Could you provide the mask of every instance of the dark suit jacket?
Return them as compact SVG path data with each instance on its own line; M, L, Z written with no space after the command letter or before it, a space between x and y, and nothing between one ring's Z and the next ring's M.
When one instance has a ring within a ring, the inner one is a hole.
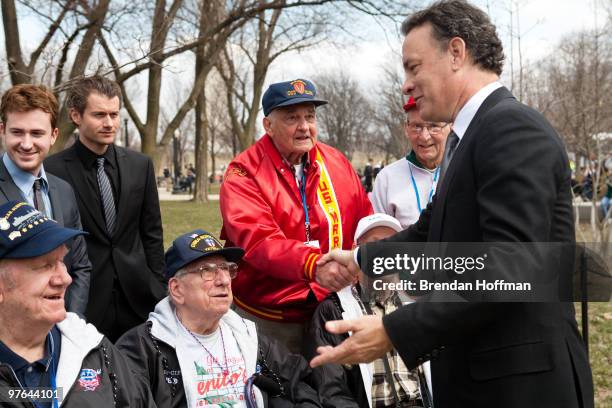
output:
M410 369L426 360L431 360L435 408L484 407L508 408L525 407L593 407L592 379L587 356L576 325L573 303L544 303L438 303L416 302L385 317L383 321L389 337ZM505 87L491 94L480 107L459 144L436 196L414 225L390 238L390 242L566 242L570 244L575 241L570 190L570 172L565 150L555 131L540 114L518 102ZM368 257L383 247L379 242L365 245Z
M114 232L110 237L107 232L100 198L97 190L87 183L85 174L92 170L86 169L73 146L46 159L44 164L46 169L67 181L75 190L84 228L89 233L86 237L89 255L93 268L90 297L86 315L94 325L102 321L106 310L111 305L114 280L116 278L134 312L138 314L144 321L159 300L165 296L165 288L163 276L164 262L163 237L159 202L152 161L146 155L115 146L120 182L120 197L117 206L117 218Z
M69 251L64 260L73 281L67 290L65 302L67 310L84 316L88 302L91 273L92 268L88 256L86 243L83 236L78 236L66 243ZM66 227L81 230L82 226L75 195L71 186L63 180L47 172L47 178L49 185L49 197L55 221ZM0 161L0 204L15 200L24 201L23 197L1 159Z

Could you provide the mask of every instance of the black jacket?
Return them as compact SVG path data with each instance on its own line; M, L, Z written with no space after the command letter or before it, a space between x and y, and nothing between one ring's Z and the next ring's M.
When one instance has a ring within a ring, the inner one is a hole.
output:
M149 321L129 331L118 340L116 345L133 364L137 371L148 379L155 402L159 408L178 408L187 406L179 362L174 348L162 341L154 337L151 333L151 322ZM311 380L311 370L303 357L290 353L279 343L259 334L259 355L257 361L260 366L264 359L270 369L277 374L281 381L285 394L285 398L275 397L265 392L265 387L256 382L264 397L264 401L267 407L275 408L296 407L320 407L319 399L316 391L309 384Z
M116 156L120 182L120 197L117 206L116 226L112 236L108 235L97 188L87 181L86 174L92 169L86 169L76 152L75 145L46 159L44 165L46 170L67 181L75 190L83 228L90 234L85 237L90 261L93 267L91 282L90 299L86 313L88 320L97 326L102 322L111 302L115 276L118 281L132 309L144 321L157 302L165 296L165 285L163 277L164 263L163 237L159 202L153 164L150 158L140 153L115 146Z
M156 408L148 386L144 378L133 370L128 361L110 341L97 332L93 326L86 325L84 321L69 313L67 319L58 325L62 334L62 340L59 363L57 370L57 388L62 388L63 396L62 408L100 408L105 407L128 408ZM10 366L0 362L0 387L20 387L14 372ZM18 402L10 403L3 394L1 406L8 408L36 408L32 402ZM84 370L97 373L96 380L88 384L94 388L90 390L85 389L80 380L83 375Z
M353 408L360 407L365 408L369 407L360 369L358 364L350 365L328 364L313 369L313 379L315 387L318 391L323 406L329 408ZM336 346L349 337L347 334L331 334L325 328L325 322L333 320L342 320L343 309L336 293L332 293L317 306L313 315L305 343L304 355L309 361L317 355L316 348L322 346Z
M84 317L88 301L92 266L89 260L85 238L81 235L70 240L66 243L69 251L63 260L73 281L66 291L66 310ZM47 172L47 176L49 187L49 197L55 221L59 224L66 227L81 230L82 226L76 198L73 190L67 182ZM4 164L0 158L0 204L13 200L24 201L21 192L14 182Z
M556 408L593 407L593 386L588 359L576 324L573 304L569 302L543 303L481 303L477 302L437 303L419 301L401 308L382 319L386 332L409 369L426 360L431 360L434 404L436 408L457 407L509 408L522 407ZM506 88L499 88L486 98L467 128L433 200L414 225L383 241L392 242L562 242L572 246L575 239L572 212L568 159L562 142L544 117L516 100ZM376 257L386 244L377 242L365 245L368 258ZM568 276L558 276L559 280L567 280Z

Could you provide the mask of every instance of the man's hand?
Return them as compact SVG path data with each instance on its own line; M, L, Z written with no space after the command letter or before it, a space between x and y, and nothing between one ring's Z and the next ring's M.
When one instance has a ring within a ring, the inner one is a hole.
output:
M365 316L358 319L330 321L326 323L326 329L331 333L339 334L348 332L352 332L351 336L336 347L326 346L317 348L318 356L311 360L310 364L312 368L328 363L347 364L364 363L368 363L382 356L393 348L392 344L384 328L381 317L373 316Z
M318 263L315 278L317 283L330 291L337 291L353 283L355 279L355 275L350 272L346 267L334 261L330 261L326 263Z
M317 263L317 266L321 266L331 261L335 261L344 266L350 271L352 275L357 276L360 270L359 265L355 263L354 258L353 251L337 249L334 249L329 252L321 257Z

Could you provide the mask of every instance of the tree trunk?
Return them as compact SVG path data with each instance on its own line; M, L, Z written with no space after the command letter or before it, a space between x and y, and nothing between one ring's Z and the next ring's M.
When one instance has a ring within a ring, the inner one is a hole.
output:
M13 0L1 0L2 16L4 31L6 51L8 66L12 85L31 82L31 72L29 72L23 60L20 44L20 40L15 3Z
M216 131L214 132L210 132L209 137L210 135L210 150L211 166L212 178L214 184L216 181L216 158L215 145L215 141Z
M203 90L198 97L195 109L195 125L196 131L195 144L196 176L194 195L194 201L200 203L208 202L208 170L207 150L208 138L208 125L206 109L206 94Z
M109 8L110 0L100 0L97 4L96 8L87 16L90 23L83 37L70 72L70 80L83 76L86 70L88 61L94 49L94 45L104 21ZM51 152L54 153L62 150L67 143L75 128L70 119L68 113L68 109L63 105L58 116L58 127L60 130L58 138L54 146L52 147Z

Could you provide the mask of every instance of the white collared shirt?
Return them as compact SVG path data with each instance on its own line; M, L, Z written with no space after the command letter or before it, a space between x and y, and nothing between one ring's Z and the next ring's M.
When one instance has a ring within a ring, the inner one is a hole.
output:
M468 100L466 104L459 111L452 126L453 131L456 133L460 142L476 113L486 98L499 88L503 86L499 81L495 81L482 88Z

